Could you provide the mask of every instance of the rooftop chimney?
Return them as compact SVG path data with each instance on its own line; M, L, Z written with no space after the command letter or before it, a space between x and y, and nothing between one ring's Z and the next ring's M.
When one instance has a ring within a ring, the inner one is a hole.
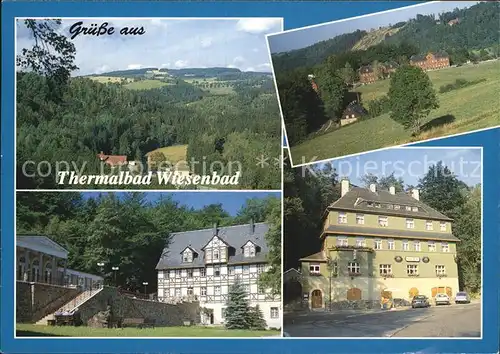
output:
M395 195L395 187L394 186L390 186L389 190L390 194Z
M419 200L419 190L417 189L412 189L411 192L412 197L417 200Z
M373 183L369 185L371 186L369 187L371 192L376 193L377 189L376 191L376 184Z
M341 197L342 197L349 191L350 183L348 179L347 178L343 178L341 181Z
M254 221L252 218L250 221L249 227L250 225L250 234L254 234L255 230L255 226Z
M216 221L213 225L213 235L216 236L218 235L218 222Z

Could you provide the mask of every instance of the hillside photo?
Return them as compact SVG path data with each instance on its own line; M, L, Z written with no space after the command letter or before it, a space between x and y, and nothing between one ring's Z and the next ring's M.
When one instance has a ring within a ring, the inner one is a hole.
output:
M500 90L500 6L498 2L432 2L350 19L287 31L267 36L293 166L400 145L500 126L500 108L498 101Z
M281 177L281 121L264 34L282 30L282 18L208 19L201 20L157 19L115 19L103 20L52 19L46 20L18 19L16 24L17 70L16 86L17 162L17 189L116 188L109 176L133 175L141 184L120 183L119 188L162 189L279 189ZM237 182L229 185L177 184L170 180L164 181L156 176L161 173L172 173L185 180L206 176L237 176ZM87 182L60 179L60 172L95 177Z

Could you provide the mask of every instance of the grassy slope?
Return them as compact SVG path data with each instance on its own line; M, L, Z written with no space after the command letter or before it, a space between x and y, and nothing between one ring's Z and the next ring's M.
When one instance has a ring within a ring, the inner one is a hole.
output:
M164 327L141 329L132 328L116 329L62 326L53 327L29 324L17 324L16 327L17 336L53 336L76 337L253 337L274 336L280 333L277 331L261 331L239 330L226 330L222 328L214 327Z
M365 50L372 46L376 45L383 42L386 34L393 35L399 31L403 27L395 28L385 27L367 33L367 34L353 46L352 50Z
M124 86L128 89L135 90L146 90L151 89L158 88L169 85L168 83L157 80L151 79L149 80L143 80L135 82L130 83Z
M149 152L151 153L157 151L163 153L167 161L171 163L176 163L179 161L185 161L187 158L187 153L188 145L177 145L173 146L165 147Z
M500 107L498 99L500 95L500 61L482 63L476 66L471 65L430 72L429 75L434 84L436 91L443 85L454 82L458 78L473 80L486 79L486 81L475 85L438 95L440 107L430 113L427 122L446 115L453 115L455 120L444 125L437 126L424 132L417 138L412 138L409 132L405 131L401 125L390 119L388 114L350 125L335 131L318 136L291 148L294 165L303 164L301 156L306 156L305 164L314 157L318 160L332 158L427 139L445 136L500 125ZM390 81L386 80L359 88L364 103L387 93Z

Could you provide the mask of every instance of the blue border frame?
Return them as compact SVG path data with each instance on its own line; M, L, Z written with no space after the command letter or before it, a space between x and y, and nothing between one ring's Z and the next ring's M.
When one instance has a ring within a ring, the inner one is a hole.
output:
M370 353L382 352L387 353L415 352L454 353L493 353L499 350L499 311L498 254L499 246L498 207L500 199L499 154L500 129L491 130L419 144L427 146L483 146L484 200L483 231L485 244L483 264L488 266L484 268L483 306L486 310L483 315L483 340L368 340L334 340L266 339L228 339L220 340L198 339L192 340L168 339L94 339L92 343L84 339L14 339L13 317L14 313L14 303L12 287L5 284L13 284L14 246L14 146L15 127L13 121L14 83L14 17L247 17L284 17L285 29L289 29L411 5L416 2L374 2L368 3L322 2L147 2L100 3L96 2L2 2L2 133L1 146L3 157L1 163L2 170L1 217L2 228L1 273L3 286L1 290L1 351L9 353L40 353L44 352L81 353L100 352L141 353L148 352L233 354L254 353Z

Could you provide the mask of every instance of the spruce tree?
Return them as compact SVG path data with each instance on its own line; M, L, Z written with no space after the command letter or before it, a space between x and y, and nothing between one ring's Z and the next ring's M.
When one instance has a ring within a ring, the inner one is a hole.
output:
M254 306L256 307L251 307L249 312L248 321L251 329L258 330L265 330L267 326L267 324L264 318L264 316L261 309L260 309L259 305Z
M249 312L250 308L248 299L246 291L240 283L236 282L230 287L228 297L227 306L225 310L225 327L228 329L250 329L249 316Z

